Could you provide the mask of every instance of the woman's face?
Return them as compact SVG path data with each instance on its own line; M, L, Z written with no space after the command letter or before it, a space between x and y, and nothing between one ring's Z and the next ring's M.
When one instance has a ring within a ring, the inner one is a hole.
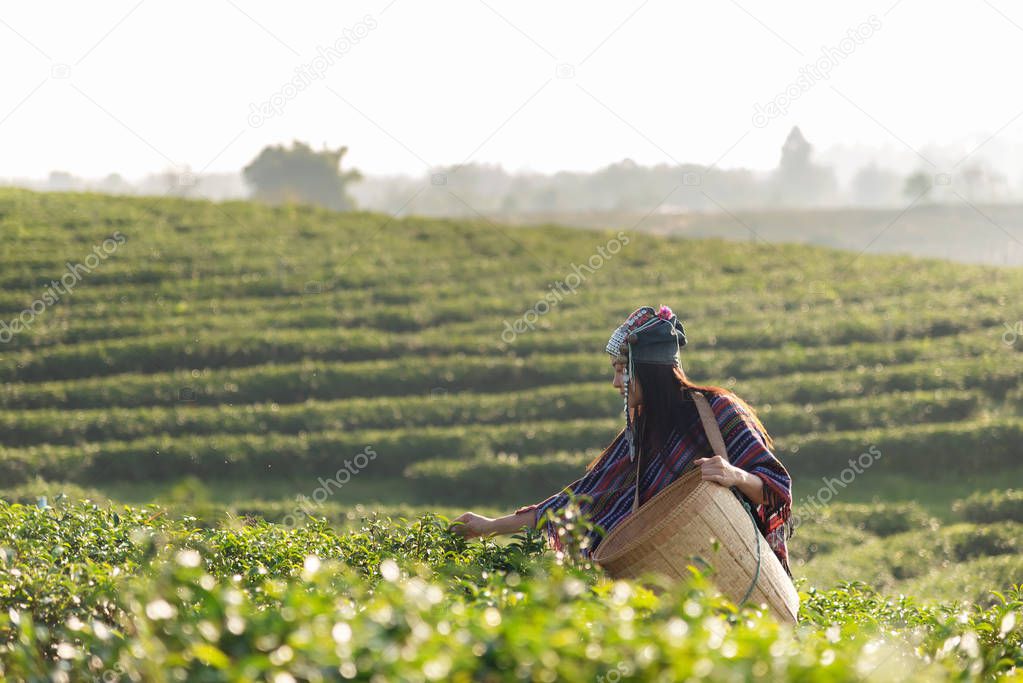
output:
M625 391L625 377L627 374L627 367L625 363L612 360L612 364L614 371L614 376L612 381L612 385L619 390L620 395L624 397ZM641 390L638 382L635 378L631 378L629 382L629 407L634 408L641 404L642 398Z

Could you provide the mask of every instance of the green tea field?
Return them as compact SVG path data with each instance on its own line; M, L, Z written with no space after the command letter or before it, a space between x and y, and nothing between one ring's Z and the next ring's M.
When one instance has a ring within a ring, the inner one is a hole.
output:
M1023 679L1023 434L1023 270L801 245L656 236L627 223L610 230L335 212L309 206L0 190L0 674L16 680L219 680L936 680ZM788 547L804 606L797 629L782 628L749 606L736 611L700 577L660 595L548 551L531 531L512 538L465 541L444 530L444 522L467 510L496 517L551 495L576 478L625 423L604 345L611 332L636 306L669 304L687 328L682 364L691 380L730 388L756 408L793 480L795 532Z

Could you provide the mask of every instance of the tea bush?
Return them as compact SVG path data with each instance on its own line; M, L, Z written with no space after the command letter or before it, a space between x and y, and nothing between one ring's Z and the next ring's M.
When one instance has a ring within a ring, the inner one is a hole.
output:
M378 519L340 536L316 522L290 531L264 523L204 529L164 518L157 509L107 508L75 503L43 507L0 504L0 544L5 550L0 575L0 674L10 680L411 680L677 680L691 678L710 680L982 680L1023 665L1023 585L990 606L922 605L906 597L889 599L858 583L802 593L801 624L783 628L753 606L732 606L699 572L686 582L611 581L597 568L549 555L529 528L504 547L485 539L468 542L448 532L443 519L424 516L405 525Z
M1023 522L1023 489L1009 489L984 492L977 492L964 499L954 502L953 509L965 519L974 522L985 522L1010 521Z

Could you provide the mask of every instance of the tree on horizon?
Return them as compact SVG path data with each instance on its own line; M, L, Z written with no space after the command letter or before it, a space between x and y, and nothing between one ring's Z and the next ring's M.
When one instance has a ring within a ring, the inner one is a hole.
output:
M253 189L253 198L273 204L280 204L292 202L313 204L337 211L350 211L356 209L355 202L347 193L348 185L361 179L363 175L357 170L342 171L342 159L348 151L347 145L334 150L327 148L317 151L301 141L294 140L290 149L282 145L266 146L255 159L242 170L245 181Z

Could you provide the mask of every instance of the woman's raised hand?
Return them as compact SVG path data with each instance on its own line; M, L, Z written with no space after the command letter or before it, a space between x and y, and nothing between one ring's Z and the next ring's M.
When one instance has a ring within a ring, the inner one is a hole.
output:
M694 464L700 467L702 480L715 482L727 487L737 485L745 481L745 475L744 471L736 467L720 456L715 456L708 458L699 458L694 460Z
M763 480L759 477L743 469L736 467L720 456L696 459L693 463L700 466L703 480L712 481L726 487L735 486L754 503L758 505L765 503L765 490Z

